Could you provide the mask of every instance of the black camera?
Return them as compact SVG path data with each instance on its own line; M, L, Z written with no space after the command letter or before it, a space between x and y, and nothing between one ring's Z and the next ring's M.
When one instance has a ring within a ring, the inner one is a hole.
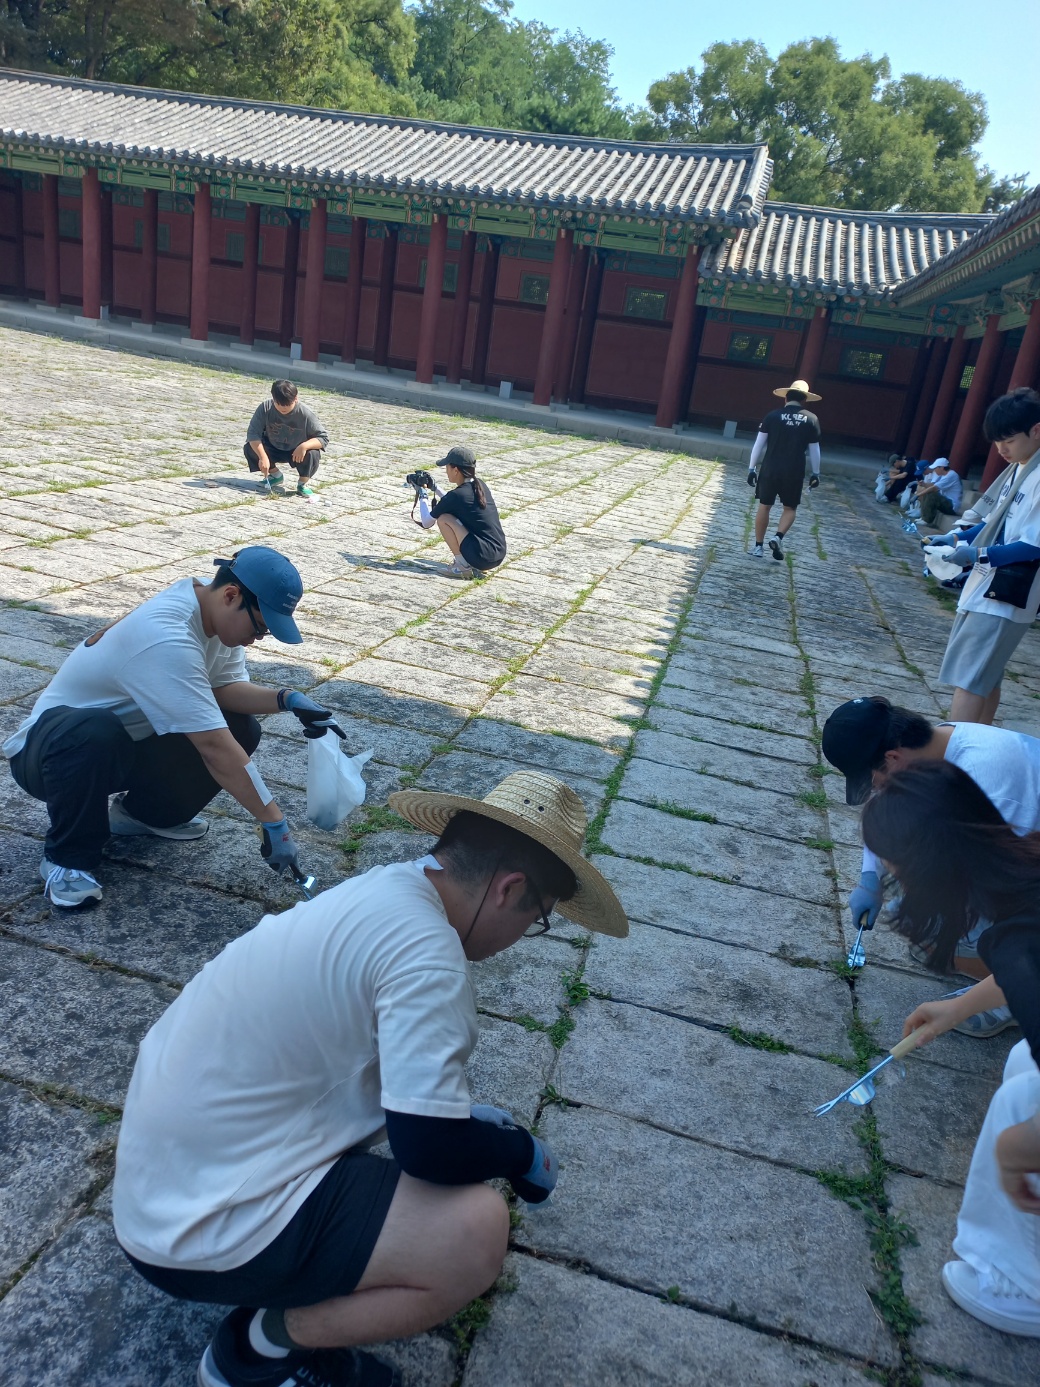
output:
M413 487L418 497L425 488L432 492L436 489L432 476L426 471L415 471L407 474L404 485Z

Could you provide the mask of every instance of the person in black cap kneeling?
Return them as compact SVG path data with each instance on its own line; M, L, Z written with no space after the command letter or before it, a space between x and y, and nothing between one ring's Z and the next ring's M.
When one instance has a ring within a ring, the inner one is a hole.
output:
M446 476L453 489L444 493L435 485L436 503L431 509L424 498L419 501L422 528L431 529L436 525L452 552L454 563L446 568L447 576L464 579L474 578L501 564L507 553L506 540L495 502L487 485L476 478L476 456L469 447L455 446L435 466L446 468Z
M3 745L15 782L29 795L46 803L50 822L40 869L46 896L54 906L70 908L102 900L102 888L95 875L108 836L150 835L178 841L199 839L209 826L197 813L224 788L262 824L262 855L276 872L298 869L298 851L283 814L250 759L262 736L257 715L292 710L311 738L333 730L343 736L329 712L297 690L258 687L250 683L243 649L270 634L285 644L303 641L292 614L304 591L298 571L286 557L265 546L251 546L215 563L219 570L210 584L184 577L77 646L36 701L31 714Z

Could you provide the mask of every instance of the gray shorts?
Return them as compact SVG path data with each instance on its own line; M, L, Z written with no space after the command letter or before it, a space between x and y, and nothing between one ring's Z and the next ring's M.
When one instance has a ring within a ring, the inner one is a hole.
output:
M979 696L986 696L1000 684L1007 664L1028 629L1028 623L1021 623L999 616L970 611L957 613L939 673L939 681Z

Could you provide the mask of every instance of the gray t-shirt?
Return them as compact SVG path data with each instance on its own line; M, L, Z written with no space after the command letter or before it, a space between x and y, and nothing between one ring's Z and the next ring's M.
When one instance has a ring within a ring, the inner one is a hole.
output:
M258 406L250 421L247 432L247 442L266 440L277 449L290 452L306 440L317 437L324 448L328 446L329 436L314 411L298 400L290 413L283 414L276 408L272 399L267 399Z

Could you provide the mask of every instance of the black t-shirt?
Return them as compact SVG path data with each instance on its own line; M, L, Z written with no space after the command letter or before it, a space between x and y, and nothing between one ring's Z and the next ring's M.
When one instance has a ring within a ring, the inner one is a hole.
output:
M1018 1022L1029 1045L1033 1059L1040 1065L1040 913L1019 915L993 924L984 930L978 940L979 955L992 972L998 985L1004 993L1012 1014Z
M820 442L821 433L818 418L798 403L791 403L767 414L760 424L758 431L767 435L768 441L763 466L776 466L785 470L803 471L805 464L805 451L809 444Z
M444 494L430 512L435 519L448 514L459 520L476 542L480 568L491 568L501 563L506 557L506 540L495 502L486 482L480 481L487 505L482 507L477 503L472 482L467 481Z

